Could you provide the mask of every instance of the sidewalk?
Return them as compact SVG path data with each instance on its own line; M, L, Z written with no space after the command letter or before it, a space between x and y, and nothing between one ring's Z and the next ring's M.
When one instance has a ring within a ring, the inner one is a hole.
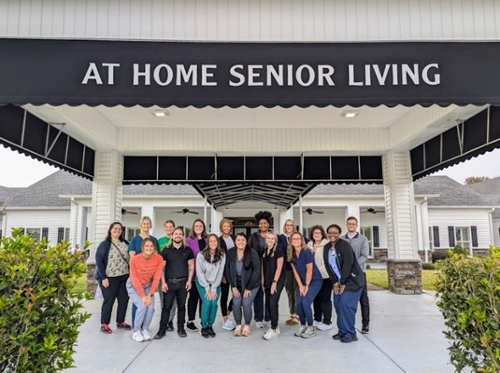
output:
M294 337L295 328L284 324L287 314L287 297L283 291L280 303L280 323L281 335L275 340L267 341L262 338L264 329L257 330L252 323L253 334L248 338L233 338L232 333L221 329L220 316L216 322L217 338L204 340L198 333L188 333L188 338L179 338L176 332L169 332L164 339L138 343L132 340L130 331L113 330L113 334L105 335L99 332L99 326L101 300L92 300L85 303L86 310L93 316L82 326L75 357L77 367L67 371L73 373L100 373L213 372L343 372L355 373L368 372L372 373L387 372L454 372L453 366L449 362L447 347L448 343L443 335L444 323L433 296L428 294L403 296L384 291L373 291L369 293L371 305L371 330L369 335L358 334L359 342L344 344L331 338L336 331L334 318L334 329L329 331L317 331L317 337L310 340ZM153 334L157 332L160 311L158 307L150 330Z

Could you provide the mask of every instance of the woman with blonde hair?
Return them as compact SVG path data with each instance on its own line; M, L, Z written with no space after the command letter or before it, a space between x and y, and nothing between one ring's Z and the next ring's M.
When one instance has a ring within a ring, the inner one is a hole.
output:
M279 235L278 240L285 257L285 270L286 276L285 285L285 289L287 293L290 315L286 322L287 325L294 325L298 324L299 320L296 307L297 302L296 295L298 287L297 283L294 277L291 265L287 257L287 251L291 234L296 232L296 227L294 221L288 218L284 223L283 228L283 234Z
M286 275L284 269L284 254L281 248L278 244L278 240L277 235L273 232L269 232L266 237L266 248L263 254L262 260L261 279L265 297L265 307L271 318L271 324L269 329L263 336L264 339L269 340L276 338L280 333L278 325L279 313L279 298L284 286Z

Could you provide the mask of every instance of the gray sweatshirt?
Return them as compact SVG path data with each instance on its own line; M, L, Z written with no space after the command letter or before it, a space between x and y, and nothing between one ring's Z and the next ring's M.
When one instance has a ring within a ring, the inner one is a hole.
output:
M354 237L350 238L347 234L341 238L350 243L354 251L356 259L357 259L358 263L363 271L366 272L366 261L368 257L369 253L369 244L367 238L363 235L358 232Z
M211 263L206 261L202 253L196 256L196 274L199 284L207 290L214 290L220 286L224 270L226 258L224 254L217 263Z

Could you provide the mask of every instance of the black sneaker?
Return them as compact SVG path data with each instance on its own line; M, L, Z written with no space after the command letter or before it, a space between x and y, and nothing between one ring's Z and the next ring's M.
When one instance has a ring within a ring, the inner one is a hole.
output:
M187 335L186 331L183 327L179 327L177 332L179 336L179 337L183 338L188 336Z
M344 343L349 343L353 342L358 341L358 337L350 338L346 336L345 336L341 338L340 337L340 341Z
M154 336L154 339L158 340L163 338L164 336L165 338L166 332L161 330Z
M201 336L204 338L209 338L208 328L202 328L201 331Z
M341 340L344 336L339 333L336 334L331 337L335 340Z
M173 322L169 322L167 326L166 332L167 330L167 332L174 331L174 329Z
M211 336L212 338L216 336L216 334L212 327L207 327L209 328L205 328L207 329L207 332L210 338Z
M198 332L199 330L194 323L195 322L188 322L186 326L187 330L188 330L192 332Z
M361 331L362 334L369 334L369 325L366 325L365 327L364 325Z

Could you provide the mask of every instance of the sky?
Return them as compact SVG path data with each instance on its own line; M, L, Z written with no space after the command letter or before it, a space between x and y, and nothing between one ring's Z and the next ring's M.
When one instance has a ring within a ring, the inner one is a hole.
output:
M26 187L55 172L58 169L11 150L0 146L0 186L11 187ZM467 177L474 176L487 176L491 178L500 176L500 148L496 150L436 173L433 175L447 175L462 184Z

